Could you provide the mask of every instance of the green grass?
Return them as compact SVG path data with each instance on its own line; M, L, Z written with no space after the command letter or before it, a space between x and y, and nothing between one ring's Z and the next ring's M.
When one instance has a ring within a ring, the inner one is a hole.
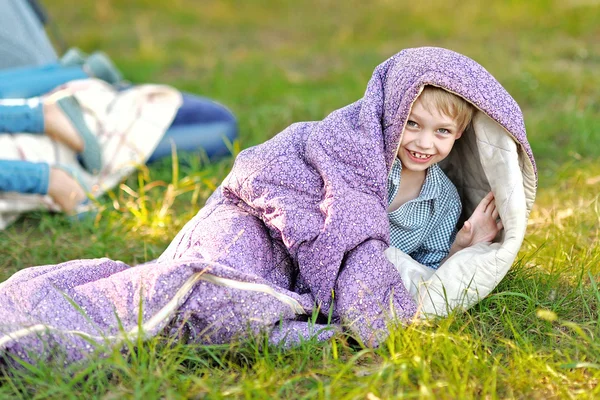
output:
M539 168L539 190L525 242L513 269L494 292L468 312L394 331L388 341L378 349L362 349L341 333L326 344L309 342L289 351L263 346L260 338L224 346L189 346L158 338L141 345L65 368L50 364L38 365L0 377L0 398L349 398L365 399L386 398L600 398L600 291L599 205L600 163L596 157L600 133L600 109L596 98L600 84L600 3L594 1L574 0L494 1L490 2L430 1L253 1L215 0L166 2L155 0L77 2L57 0L47 3L66 41L87 51L106 50L132 82L161 82L216 99L230 106L239 117L242 148L264 141L294 121L321 119L330 112L361 97L374 66L402 48L429 45L448 47L477 59L510 91L524 111L528 133ZM133 264L156 258L227 173L231 159L203 168L198 157L190 157L174 176L170 159L142 170L101 201L104 208L98 221L72 225L63 216L33 213L0 234L0 280L25 267L75 259L107 256Z

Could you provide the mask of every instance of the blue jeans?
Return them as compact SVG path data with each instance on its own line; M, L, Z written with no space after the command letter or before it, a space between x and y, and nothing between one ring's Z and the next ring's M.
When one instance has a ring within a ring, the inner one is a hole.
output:
M237 136L237 122L235 116L225 107L209 99L183 93L183 101L172 123L147 162L152 162L171 154L171 143L174 143L178 152L204 151L209 158L214 158L227 155L229 151L227 144L233 142Z
M48 193L49 178L50 166L46 163L37 163L19 160L0 160L0 191L9 192L17 192L27 194L37 194L44 195Z
M0 70L0 98L5 99L13 98L20 99L35 97L44 94L65 83L73 80L90 78L80 66L65 67L57 63L40 66L24 67Z
M33 99L22 104L8 105L0 104L0 132L5 133L15 133L26 132L36 134L44 134L44 125L43 106L37 99Z

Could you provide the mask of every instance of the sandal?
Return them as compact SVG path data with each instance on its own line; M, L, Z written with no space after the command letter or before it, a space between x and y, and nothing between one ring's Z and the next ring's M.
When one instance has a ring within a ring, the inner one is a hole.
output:
M118 84L124 79L121 73L105 52L97 51L89 55L77 48L70 48L63 56L60 60L60 64L64 66L79 66L89 75L114 85Z
M102 168L102 154L100 146L97 139L90 130L84 119L79 102L72 96L68 96L57 100L56 103L64 113L80 136L85 146L78 156L83 167L92 174L98 174Z

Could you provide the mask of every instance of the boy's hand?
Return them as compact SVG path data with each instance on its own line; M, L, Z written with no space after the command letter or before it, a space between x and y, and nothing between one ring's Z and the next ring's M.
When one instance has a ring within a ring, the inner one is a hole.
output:
M494 199L493 193L491 192L484 197L474 211L472 215L464 224L462 228L458 233L451 249L450 254L481 242L491 242L497 234L503 227L501 220L499 220L499 214Z

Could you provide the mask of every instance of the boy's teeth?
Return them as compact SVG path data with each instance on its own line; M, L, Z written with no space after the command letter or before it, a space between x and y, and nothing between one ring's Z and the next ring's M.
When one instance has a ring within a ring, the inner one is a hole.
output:
M430 157L430 155L423 154L410 151L411 155L412 155L417 158L425 159Z

